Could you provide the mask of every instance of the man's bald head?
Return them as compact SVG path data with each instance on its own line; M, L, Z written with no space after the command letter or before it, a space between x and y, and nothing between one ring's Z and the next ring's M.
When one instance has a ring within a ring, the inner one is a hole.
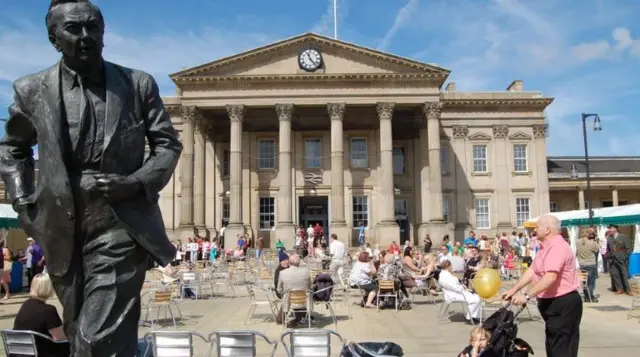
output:
M544 239L549 236L554 236L560 234L561 230L561 221L556 217L552 215L547 214L539 217L536 231L539 239Z

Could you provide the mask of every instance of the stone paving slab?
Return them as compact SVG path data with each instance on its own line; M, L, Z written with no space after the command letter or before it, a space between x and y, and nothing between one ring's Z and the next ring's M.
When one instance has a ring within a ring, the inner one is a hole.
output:
M329 318L325 318L325 307L316 307L313 313L317 316L315 326L336 330L348 341L393 341L402 346L407 357L440 356L456 356L466 343L472 326L465 323L460 315L454 315L451 321L440 323L437 317L440 306L428 303L426 297L418 296L413 309L404 311L364 309L354 304L351 309L352 318L349 318L349 310L345 304L339 301L335 303L335 313L339 320L337 328ZM640 319L626 319L631 298L627 296L618 296L599 288L601 303L585 305L581 328L580 357L591 357L616 354L631 356L640 354ZM268 307L258 307L257 317L245 326L244 322L249 304L245 287L237 286L235 298L219 297L197 300L185 300L179 304L185 320L180 321L178 329L196 331L205 335L217 330L255 330L263 333L272 339L278 339L283 330L281 325L263 321L269 314ZM533 304L530 309L534 319L530 320L526 311L520 317L519 336L529 342L538 356L544 356L544 324L540 321L537 309ZM16 313L26 296L9 299L0 305L0 328L11 328ZM196 356L206 356L207 347L204 343L196 343ZM259 356L268 356L266 344L259 344ZM337 340L332 345L333 355L339 355L340 346ZM172 323L168 322L158 330L173 330ZM286 356L283 347L279 346L275 356ZM148 327L140 327L140 336L149 331ZM602 276L599 282L608 282L608 276ZM460 312L460 307L453 304L452 309ZM61 308L55 299L52 303Z

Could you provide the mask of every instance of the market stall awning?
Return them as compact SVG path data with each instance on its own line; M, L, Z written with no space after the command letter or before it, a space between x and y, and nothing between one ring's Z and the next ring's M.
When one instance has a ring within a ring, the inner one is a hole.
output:
M17 213L13 209L12 205L6 204L0 204L0 228L20 228L20 226Z
M621 225L631 225L640 224L640 204L630 204L632 205L617 206L613 207L597 208L593 210L593 225L607 225L612 224ZM556 212L550 214L555 216L562 222L562 226L568 227L571 226L584 226L590 224L589 215L589 210L576 210L572 211ZM524 223L524 228L537 228L537 217Z

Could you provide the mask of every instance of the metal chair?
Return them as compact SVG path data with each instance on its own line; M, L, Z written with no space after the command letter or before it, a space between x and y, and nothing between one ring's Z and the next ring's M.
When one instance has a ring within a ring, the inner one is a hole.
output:
M295 318L295 313L300 311L303 309L305 310L306 318L308 322L308 328L311 328L311 305L312 303L310 297L311 292L304 290L291 290L286 292L283 300L286 307L286 311L284 313L283 329L285 329L287 324L287 320L290 316Z
M56 341L46 335L32 331L16 330L6 329L4 330L0 330L0 334L2 337L5 353L8 356L14 355L31 356L37 357L38 355L36 337L39 337L52 343L61 344L69 343L66 341Z
M345 346L346 342L340 334L332 330L322 329L312 329L308 330L294 330L286 332L281 335L281 341L284 347L288 357L331 357L331 335L334 335L339 338L342 345L341 349ZM289 336L289 345L284 341Z
M254 314L256 309L260 306L268 306L270 309L271 316L273 319L273 321L276 321L277 303L271 300L270 296L270 292L266 290L246 284L246 289L247 289L250 302L250 306L247 315L245 319L245 325L247 325L249 321ZM257 292L263 292L267 300L258 299Z
M195 336L199 338L204 342L209 343L208 339L202 335L196 332L184 331L151 331L144 335L144 338L149 344L147 348L152 348L153 356L156 357L194 357L193 344L193 337ZM211 345L209 345L209 349L206 356L210 356L211 352Z
M447 322L446 315L451 305L456 304L461 304L463 308L463 312L464 312L466 316L470 315L466 298L462 293L463 301L447 301L444 292L447 290L438 283L437 284L443 292L443 298L442 302L440 306L438 317L440 323Z
M393 298L395 302L395 306L396 312L398 309L398 291L395 286L395 282L392 280L378 280L377 304L376 305L378 311L379 311L379 307L382 302L382 298Z
M273 357L278 345L277 341L272 341L262 333L255 331L249 331L240 330L236 331L218 331L210 334L208 339L212 345L215 345L216 353L216 357L255 357L257 353L256 335L260 337L270 345L273 346L270 356Z
M154 290L149 292L150 296L149 300L146 305L142 308L147 310L143 321L149 321L152 329L153 329L155 324L160 318L161 310L165 309L165 320L170 314L174 327L176 327L176 322L175 317L172 310L172 306L176 306L181 317L181 313L174 300L172 296L172 290ZM153 320L148 320L150 314L152 309L157 309L157 315L155 319L151 318Z

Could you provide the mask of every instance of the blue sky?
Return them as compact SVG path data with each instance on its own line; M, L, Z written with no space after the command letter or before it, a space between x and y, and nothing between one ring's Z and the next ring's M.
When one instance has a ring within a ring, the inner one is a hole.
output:
M595 112L601 114L604 131L590 134L590 152L594 155L640 155L640 107L637 99L640 93L640 25L636 19L640 9L640 0L535 0L338 0L339 39L449 68L458 90L504 90L513 79L524 79L526 89L540 91L557 99L547 111L550 126L549 155L583 155L580 112ZM310 31L329 36L333 34L332 0L301 1L297 0L260 1L256 0L96 0L107 20L105 56L108 60L149 72L156 77L164 94L174 94L174 87L167 75L185 68ZM0 0L0 118L5 116L12 97L11 82L20 76L46 68L59 58L48 43L44 23L48 0Z

